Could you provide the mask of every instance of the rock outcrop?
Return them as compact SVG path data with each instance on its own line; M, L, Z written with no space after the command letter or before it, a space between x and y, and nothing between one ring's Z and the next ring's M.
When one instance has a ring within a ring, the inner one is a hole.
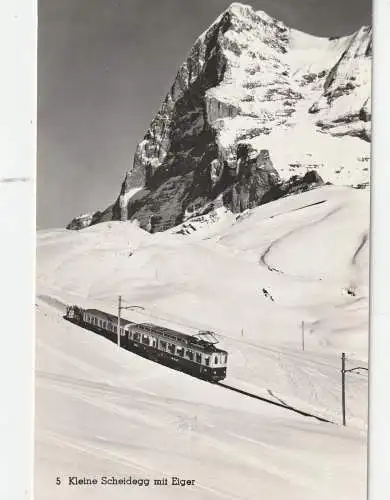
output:
M127 173L116 202L101 213L95 215L92 223L110 219L137 220L143 228L157 227L166 228L183 222L190 214L216 200L221 200L231 211L238 212L265 202L274 196L285 192L288 179L293 176L300 179L309 171L317 171L318 178L335 183L355 185L367 181L369 173L359 158L370 156L370 87L372 40L371 29L364 27L352 35L335 39L318 38L289 28L279 21L246 5L235 3L230 6L196 41L178 72L171 88L135 153L133 166Z
M72 220L66 227L66 229L71 230L78 230L82 229L91 225L93 220L93 215L91 214L82 214L72 219Z

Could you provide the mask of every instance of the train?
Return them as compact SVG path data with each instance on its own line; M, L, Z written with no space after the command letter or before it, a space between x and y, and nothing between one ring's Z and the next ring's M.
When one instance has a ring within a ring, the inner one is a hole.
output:
M121 347L152 360L210 382L216 383L226 378L228 355L228 351L216 348L217 340L212 331L201 331L194 335L190 335L150 323L135 323L120 317L119 325L120 335L119 343ZM118 317L114 315L95 309L85 309L76 305L66 306L65 319L77 325L92 331L107 338L112 341L118 342Z

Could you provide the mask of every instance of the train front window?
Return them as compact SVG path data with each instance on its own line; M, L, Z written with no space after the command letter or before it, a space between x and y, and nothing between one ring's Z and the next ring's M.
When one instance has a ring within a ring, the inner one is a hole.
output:
M197 363L201 363L201 354L197 353L196 354L196 361Z
M210 365L210 358L209 357L205 357L205 365L208 366Z
M216 355L214 358L214 363L217 364L218 364L218 358Z

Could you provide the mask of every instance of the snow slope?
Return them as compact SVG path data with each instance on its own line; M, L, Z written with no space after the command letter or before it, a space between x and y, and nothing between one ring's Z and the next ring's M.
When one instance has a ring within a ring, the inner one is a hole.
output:
M369 192L364 190L328 186L298 195L284 198L236 216L220 209L212 223L200 222L189 235L178 234L180 227L164 233L149 234L130 222L103 223L78 232L59 230L38 233L37 302L37 392L36 499L89 498L92 491L86 487L54 486L57 475L127 475L152 478L178 476L196 480L193 487L138 487L135 498L223 498L242 499L291 497L300 500L317 498L363 499L365 494L365 453L367 397L367 371L347 375L348 428L341 428L340 351L347 352L348 366L367 366ZM197 380L124 351L120 353L114 344L62 320L63 303L75 303L114 312L118 293L128 304L144 306L145 312L126 311L127 318L139 321L152 321L190 332L200 328L212 328L230 354L227 383L287 406L334 421L328 424ZM94 499L129 498L133 490L123 487L100 487L93 488ZM301 323L304 319L305 351L301 351ZM275 301L265 298L261 288L266 288Z

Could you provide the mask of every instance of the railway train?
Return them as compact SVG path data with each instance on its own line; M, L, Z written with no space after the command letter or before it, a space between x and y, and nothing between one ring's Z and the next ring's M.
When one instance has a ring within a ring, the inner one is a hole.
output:
M211 382L218 382L226 378L228 354L225 350L218 349L215 345L217 341L212 332L200 332L196 335L189 335L150 323L136 323L120 318L120 346L126 349L163 364ZM66 306L66 312L64 318L71 322L104 336L112 341L117 341L118 318L111 314L95 309L84 309L76 305Z

